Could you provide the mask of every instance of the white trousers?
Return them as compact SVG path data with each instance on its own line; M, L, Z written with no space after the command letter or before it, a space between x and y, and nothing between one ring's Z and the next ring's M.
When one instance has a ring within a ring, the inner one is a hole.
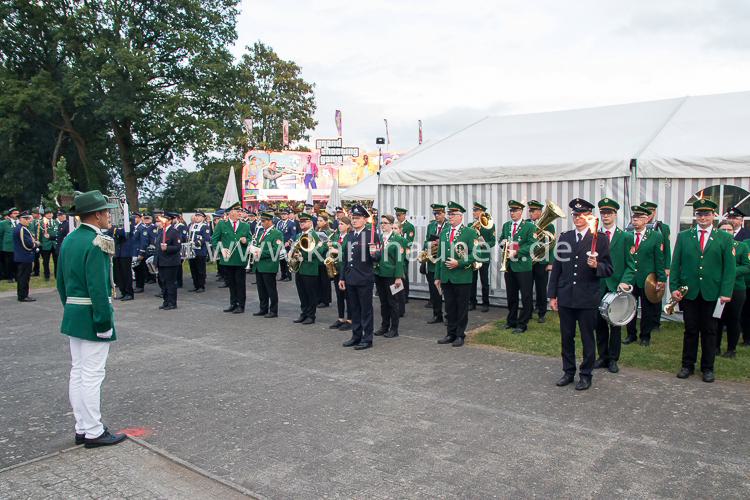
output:
M105 376L105 367L109 350L109 342L96 342L70 337L70 348L72 364L69 385L69 398L76 420L75 431L79 434L85 433L85 437L92 439L98 437L105 431L101 422L100 403L100 388Z

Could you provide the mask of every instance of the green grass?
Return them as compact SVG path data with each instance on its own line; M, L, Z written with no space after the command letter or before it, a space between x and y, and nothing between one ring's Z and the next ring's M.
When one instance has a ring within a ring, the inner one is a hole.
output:
M506 350L560 358L561 349L558 313L550 312L547 316L548 322L539 325L534 319L529 325L529 329L523 334L515 335L502 327L503 321L493 323L479 329L472 337L472 343L500 347ZM660 330L653 332L650 347L643 347L637 344L623 345L619 362L620 366L674 373L678 371L681 365L683 330L683 323L663 321ZM717 378L723 380L750 381L750 348L738 346L736 359L728 359L716 356L715 367ZM580 336L576 336L577 364L582 358ZM726 334L722 345L726 348Z

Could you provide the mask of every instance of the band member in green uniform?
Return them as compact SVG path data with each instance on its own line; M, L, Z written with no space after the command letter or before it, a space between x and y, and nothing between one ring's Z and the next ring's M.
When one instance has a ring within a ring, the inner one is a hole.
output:
M679 233L676 242L672 258L670 277L670 289L674 300L680 302L685 325L682 358L682 367L677 375L678 378L687 378L694 373L699 339L702 353L700 367L703 374L703 381L711 383L715 380L714 365L718 320L713 317L717 302L724 304L730 302L735 283L736 267L733 251L732 238L728 233L714 230L713 221L717 205L709 199L703 198L695 201L693 207L697 225ZM680 287L687 287L686 291Z
M322 245L317 234L313 229L312 215L304 212L299 215L299 220L301 231L297 236L291 252L291 259L296 259L300 262L295 279L295 283L300 301L301 312L299 317L293 322L307 325L315 323L319 292L318 279L320 269ZM303 242L307 242L307 247Z
M658 204L647 201L640 204L640 205L650 210L651 214L649 217L648 222L652 227L652 229L661 233L664 246L663 253L665 272L668 279L670 273L671 259L672 254L671 249L671 243L670 239L671 231L670 226L661 221L658 220L657 213ZM661 313L656 318L656 328L659 329L661 322Z
M410 250L416 235L416 231L414 226L411 222L407 220L407 210L399 207L395 207L396 219L396 223L400 225L400 235L406 240L405 265L405 276L403 280L404 286L404 291L402 301L404 304L409 302L409 286L410 280L409 275L410 263L409 259L410 255ZM402 317L404 311L402 309Z
M352 311L347 296L347 291L339 288L338 284L342 271L342 263L348 249L348 237L351 227L351 221L349 217L343 214L338 216L338 225L336 230L329 240L327 258L333 259L336 269L336 276L332 279L334 283L336 296L338 317L336 321L328 327L331 329L336 329L344 331L352 329Z
M634 245L633 233L624 231L617 227L617 212L620 208L619 203L610 198L604 198L598 202L598 206L602 224L600 230L599 238L608 238L613 272L611 276L601 280L601 296L618 290L631 291L635 272L634 254L630 252ZM612 373L617 373L619 369L618 364L621 348L621 327L611 325L599 314L597 318L596 335L598 358L593 365L595 369L606 368Z
M446 230L448 226L445 219L445 205L436 203L431 205L434 218L428 225L425 240L423 244L423 250L427 252L426 269L426 274L430 296L429 304L425 306L433 308L433 315L431 319L426 322L429 324L443 323L443 310L442 297L435 284L435 263L433 255L436 251L439 240L442 232Z
M248 247L252 238L249 224L240 221L243 213L240 203L238 202L228 208L228 219L219 221L215 227L212 237L212 246L218 254L218 261L221 265L224 278L230 293L230 305L223 312L239 314L244 313L246 302L246 276L245 269L249 258Z
M538 322L543 324L546 320L547 304L547 289L549 274L551 270L550 256L546 255L542 261L532 263L532 278L535 297L535 306L538 316ZM528 221L536 226L538 220L541 216L544 205L536 200L530 200L527 204L529 217ZM549 223L544 229L554 235L556 231L555 227L553 223Z
M439 259L435 267L435 286L444 295L446 311L446 336L438 341L439 344L450 344L454 347L459 347L464 344L465 332L468 321L468 311L473 265L476 261L474 247L479 235L473 228L463 225L463 216L466 210L460 204L450 201L447 206L449 227L441 233L438 253Z
M252 314L256 316L262 316L266 318L276 318L278 314L278 295L276 283L276 275L279 270L279 256L283 243L283 234L273 225L273 212L262 212L260 220L261 228L255 235L251 248L253 261L252 268L255 273L259 300L259 311Z
M380 236L381 240L381 256L379 261L374 264L375 283L380 303L381 327L373 333L377 336L381 335L387 338L398 337L400 311L398 294L394 295L389 288L393 285L399 286L403 285L404 266L403 247L399 237L394 235L392 229L395 219L391 214L382 215L380 224L381 228ZM405 293L402 289L399 294Z
M524 204L514 200L509 200L508 205L510 220L504 224L499 238L503 254L506 255L505 245L509 245L507 252L505 279L508 308L508 313L505 328L512 329L514 334L519 334L525 332L533 311L532 288L532 261L530 253L534 240L535 225L522 220ZM519 293L521 297L522 309L519 313Z
M740 319L746 299L746 280L750 273L750 249L745 242L732 240L732 251L735 257L736 277L731 301L725 305L717 330L717 354L721 354L721 343L723 330L726 326L727 334L727 351L721 356L727 358L735 358L740 334ZM734 236L735 230L731 221L725 220L719 225L718 229Z
M470 305L469 310L475 310L477 305L477 283L481 282L482 303L481 312L489 312L489 289L490 285L489 280L490 261L492 250L496 243L496 237L495 226L490 214L487 211L487 207L481 203L475 201L473 205L473 216L474 220L472 228L479 232L477 253L476 257L481 266L478 270L473 270L473 276L472 287L470 295ZM487 225L483 225L482 221L486 221Z

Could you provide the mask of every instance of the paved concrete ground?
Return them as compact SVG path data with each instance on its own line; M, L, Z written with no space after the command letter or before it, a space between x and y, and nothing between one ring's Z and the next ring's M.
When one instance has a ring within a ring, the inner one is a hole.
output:
M111 351L103 397L103 413L111 429L129 428L145 440L205 470L259 494L275 498L400 498L544 496L567 497L621 496L634 497L748 497L750 464L748 432L750 385L724 382L705 384L695 377L683 382L672 375L624 369L617 375L596 372L593 389L582 393L553 386L560 373L560 360L470 346L455 348L434 343L445 331L425 324L428 314L421 301L412 301L399 339L376 339L375 349L359 352L339 347L349 333L328 330L336 309L321 310L317 324L305 328L290 322L298 313L293 285L282 282L281 318L270 320L251 317L255 303L250 301L246 315L223 315L227 291L212 288L198 296L181 290L177 312L158 312L153 286L131 303L117 303L118 341ZM7 311L0 334L3 362L0 366L0 468L71 446L73 423L67 400L67 340L57 333L61 308L55 294L38 294L36 304L19 304L12 298L0 298L0 309ZM471 324L501 316L497 308L488 314L473 314Z

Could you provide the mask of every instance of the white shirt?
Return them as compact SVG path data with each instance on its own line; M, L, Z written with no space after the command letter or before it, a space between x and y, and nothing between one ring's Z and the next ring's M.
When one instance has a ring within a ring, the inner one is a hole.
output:
M610 243L615 233L617 228L616 226L612 226L611 228L602 227L600 232L605 234L605 236L607 231L610 231L609 238Z
M588 229L585 229L582 231L575 230L576 234L577 234L576 239L577 242L583 240L588 232ZM579 237L578 235L580 235L580 239Z
M704 239L704 245L708 240L710 236L713 229L713 225L709 225L706 229L701 228L698 224L696 227L698 237L700 238L700 231L706 231L706 233Z
M102 230L98 227L88 223L83 223L81 224L91 228L98 234L102 234Z

